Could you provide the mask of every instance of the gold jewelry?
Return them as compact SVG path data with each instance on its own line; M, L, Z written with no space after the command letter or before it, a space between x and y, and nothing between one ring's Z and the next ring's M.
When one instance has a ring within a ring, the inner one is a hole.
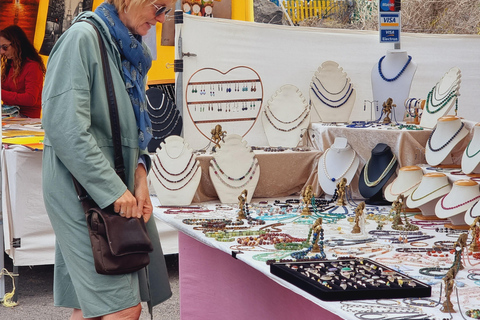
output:
M365 184L369 187L373 187L377 185L383 179L384 179L391 169L396 162L396 157L394 153L393 156L390 162L378 179L372 182L369 180L368 175L368 168L370 160L370 158L367 162L364 169L364 180Z

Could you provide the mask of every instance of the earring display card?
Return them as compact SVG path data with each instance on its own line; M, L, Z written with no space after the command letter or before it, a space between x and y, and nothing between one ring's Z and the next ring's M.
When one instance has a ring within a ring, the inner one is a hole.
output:
M431 297L431 287L419 281L404 274L368 259L357 258L348 259L317 261L288 262L274 263L270 265L270 272L324 301L335 301L392 298L425 297Z

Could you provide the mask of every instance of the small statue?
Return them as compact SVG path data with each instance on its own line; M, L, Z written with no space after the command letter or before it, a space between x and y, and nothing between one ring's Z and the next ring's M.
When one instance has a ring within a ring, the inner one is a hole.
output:
M460 234L457 240L454 244L454 251L455 249L454 256L454 261L452 265L452 268L456 268L457 269L456 273L459 270L463 270L464 268L461 258L463 253L464 248L467 246L468 233L463 233L461 234Z
M384 124L390 124L391 122L390 115L392 111L392 108L396 107L396 104L393 104L393 100L392 98L388 98L386 102L383 103L382 107L382 111L385 115L385 117L383 121Z
M480 243L479 239L480 235L480 216L475 218L474 222L470 225L470 229L472 236L472 241L470 246L470 250L473 252L480 252L480 247L479 243Z
M318 243L320 237L321 243L323 243L323 229L322 224L323 220L320 216L315 222L312 227L312 232L317 235L314 239L312 246L311 252L314 253L319 253L323 251L323 246L321 249Z
M238 218L236 219L240 220L248 218L246 216L245 208L247 199L248 192L247 189L244 189L240 195L238 197L239 202L238 205L239 207Z
M363 201L356 207L355 212L355 224L351 232L352 233L356 234L361 233L361 231L360 222L363 217L363 215L365 207L365 202Z
M337 205L340 206L345 206L346 190L347 184L347 180L344 176L336 185L337 191Z
M446 313L456 313L456 312L453 307L453 303L451 301L451 295L453 291L455 281L456 273L453 267L449 269L449 270L446 274L443 279L445 287L445 300L442 304L440 311Z
M311 215L311 213L309 209L309 204L311 203L311 199L315 197L315 194L314 196L312 185L307 185L304 190L302 194L302 199L304 206L302 211L302 215Z
M401 213L403 210L403 206L404 198L403 194L400 194L397 198L397 199L393 201L392 206L390 212L394 214L392 225L392 228L401 225L403 225L403 222L401 218Z
M217 124L214 129L211 130L211 134L212 136L211 140L215 143L215 146L211 149L214 151L216 147L220 148L219 142L222 141L224 141L224 138L227 132L226 131L222 131L222 126L218 124Z

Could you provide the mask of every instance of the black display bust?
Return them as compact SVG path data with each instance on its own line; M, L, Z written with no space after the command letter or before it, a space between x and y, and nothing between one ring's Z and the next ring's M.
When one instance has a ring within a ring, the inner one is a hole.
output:
M371 152L371 156L370 158L362 169L359 179L359 188L360 194L366 199L365 204L378 205L388 205L392 203L384 199L382 190L384 186L396 170L398 164L395 156L388 145L382 143L378 143Z

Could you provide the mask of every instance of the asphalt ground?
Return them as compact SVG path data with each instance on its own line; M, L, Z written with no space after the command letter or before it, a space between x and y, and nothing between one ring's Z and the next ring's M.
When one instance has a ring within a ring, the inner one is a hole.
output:
M40 265L42 266L23 267L19 267L19 275L16 288L18 306L12 307L6 307L0 304L0 320L58 320L69 319L71 314L71 309L56 307L53 304L53 265ZM165 256L168 270L170 283L173 294L171 298L153 309L153 315L155 320L180 320L179 285L178 254ZM11 278L7 276L5 279L5 293L12 292L12 283ZM5 253L5 267L9 272L13 271L12 261ZM150 319L146 305L142 303L142 311L141 320L146 320Z

